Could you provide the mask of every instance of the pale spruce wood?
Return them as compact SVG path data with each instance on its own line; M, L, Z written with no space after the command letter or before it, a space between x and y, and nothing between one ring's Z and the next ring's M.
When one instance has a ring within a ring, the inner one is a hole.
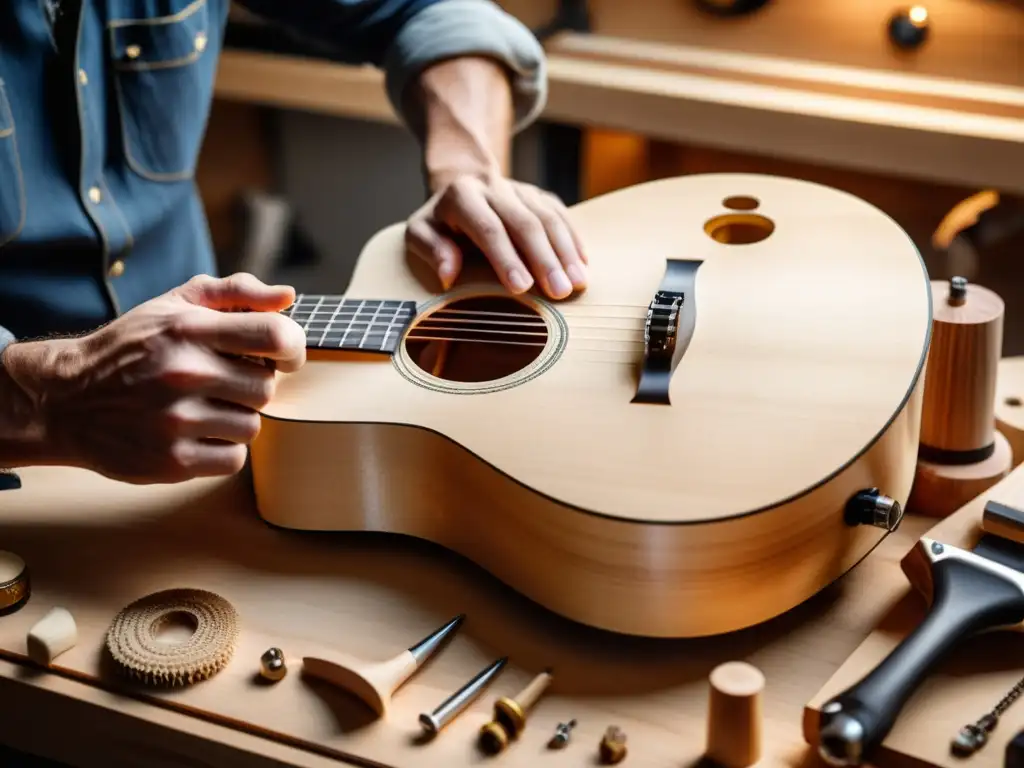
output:
M417 386L380 356L321 356L282 380L252 450L257 509L274 526L311 530L375 530L411 534L460 552L533 600L581 623L632 634L675 637L715 634L751 625L785 612L840 576L879 543L881 529L845 525L842 507L857 491L874 486L904 504L914 475L919 430L923 364L930 327L930 284L915 246L890 218L855 197L817 185L767 176L723 174L672 179L644 184L579 204L570 212L590 257L590 288L583 294L543 310L567 317L569 333L563 354L549 370L525 383L488 394L457 395ZM696 280L697 329L671 383L671 407L632 404L642 339L640 321L662 278L667 258L704 260ZM425 265L405 255L401 224L373 237L361 254L346 298L436 300L438 285ZM769 239L754 245L722 245L704 234L705 221L724 212L725 197L753 195L777 227ZM471 265L456 291L495 290L493 271L482 264ZM615 352L597 352L602 337Z
M1003 630L967 641L940 664L911 697L871 763L879 768L901 768L908 765L960 768L1002 768L1007 743L1024 727L1024 702L1016 701L1002 716L987 745L966 761L951 754L948 745L959 729L990 711L1024 674L1020 663L1021 625L1013 629ZM925 617L926 601L909 582L920 562L914 547L909 547L901 563L903 584L899 597L866 638L806 706L804 716L804 735L809 744L815 744L820 707L867 674ZM971 550L982 534L983 509L989 499L1013 506L1024 506L1024 469L1020 466L924 534L928 539Z

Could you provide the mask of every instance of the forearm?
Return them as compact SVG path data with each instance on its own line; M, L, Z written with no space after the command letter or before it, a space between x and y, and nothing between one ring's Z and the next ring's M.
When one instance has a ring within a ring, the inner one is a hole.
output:
M494 174L508 175L514 123L514 107L509 73L501 63L487 57L463 56L436 64L424 71L408 88L406 113L422 147L424 172L431 193L443 188L458 176L467 174L482 177Z

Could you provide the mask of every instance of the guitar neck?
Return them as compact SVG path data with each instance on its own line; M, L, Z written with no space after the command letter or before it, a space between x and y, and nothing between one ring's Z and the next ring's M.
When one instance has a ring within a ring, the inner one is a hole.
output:
M417 310L416 301L372 299L348 299L340 296L299 294L294 304L282 312L301 326L305 332L307 349L314 348L393 354L397 348L404 332L415 316Z

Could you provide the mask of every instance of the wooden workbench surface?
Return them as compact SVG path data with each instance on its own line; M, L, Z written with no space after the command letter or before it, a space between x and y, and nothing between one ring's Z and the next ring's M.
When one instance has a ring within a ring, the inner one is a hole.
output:
M200 481L177 486L138 487L115 484L78 470L38 468L23 472L24 489L0 495L0 544L28 561L35 581L32 601L20 611L0 619L0 700L7 702L0 724L0 741L78 765L327 766L352 753L395 768L483 764L472 743L496 696L513 694L541 668L553 666L556 680L533 714L522 740L492 763L502 766L593 766L598 740L609 723L621 726L629 736L630 755L624 765L681 766L697 760L703 752L708 672L720 662L745 658L767 675L764 766L800 764L811 757L800 735L803 708L907 588L897 562L933 521L908 516L900 529L842 582L777 621L731 636L689 641L648 641L618 637L572 625L527 603L473 566L432 547L388 537L303 535L272 529L256 517L246 478ZM82 681L96 667L106 626L120 607L147 592L172 586L212 589L230 598L242 615L242 636L235 659L219 676L184 693L161 696L159 707ZM286 679L273 688L252 685L260 653L273 642L292 657L309 644L346 649L373 658L390 657L458 613L468 615L455 640L401 689L386 720L368 724L361 708L345 696L302 679L296 658ZM511 663L484 696L433 743L414 745L418 712L431 708L490 661L507 653ZM26 630L54 604L69 608L79 622L79 644L56 661L68 674L42 673L22 663ZM556 724L574 717L580 721L569 748L557 753L544 750ZM207 711L196 716L181 714L175 707ZM224 717L241 719L236 728L223 725Z

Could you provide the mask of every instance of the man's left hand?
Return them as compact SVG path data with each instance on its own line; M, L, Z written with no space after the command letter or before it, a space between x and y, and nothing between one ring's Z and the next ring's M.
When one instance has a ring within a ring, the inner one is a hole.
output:
M441 186L428 202L409 219L406 234L406 244L410 251L431 265L445 290L451 287L462 268L464 254L456 239L463 236L484 254L504 286L514 294L524 293L536 283L544 294L553 299L562 299L586 287L586 254L570 222L567 208L557 196L531 185L506 178L498 174L484 176L464 174Z

